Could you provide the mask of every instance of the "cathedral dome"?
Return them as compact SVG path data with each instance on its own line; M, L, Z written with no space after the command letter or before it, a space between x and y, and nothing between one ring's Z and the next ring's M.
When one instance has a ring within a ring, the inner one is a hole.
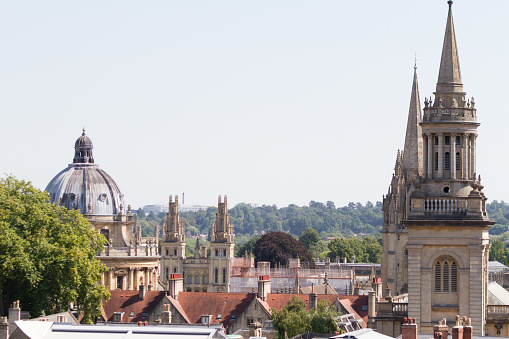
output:
M85 129L83 129L83 132L81 136L76 140L75 144L75 148L80 148L84 147L89 148L93 148L93 145L91 140L85 133Z
M124 197L119 188L111 176L101 169L94 161L92 155L92 140L84 133L75 141L75 155L73 163L56 175L50 182L45 189L50 195L50 202L59 204L69 209L78 209L82 214L103 215L114 215L118 213L124 205Z

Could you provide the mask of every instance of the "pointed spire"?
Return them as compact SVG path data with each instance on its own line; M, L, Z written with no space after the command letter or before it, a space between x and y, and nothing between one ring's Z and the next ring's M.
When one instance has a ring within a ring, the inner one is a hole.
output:
M452 5L453 1L448 0L449 9L445 34L441 59L439 75L437 85L436 92L463 92L463 88L457 47L452 12Z
M417 67L414 65L414 75L411 96L408 118L404 149L403 152L403 167L406 171L408 179L412 178L416 178L422 174L423 158L422 130L420 125L421 121L421 110L417 76Z

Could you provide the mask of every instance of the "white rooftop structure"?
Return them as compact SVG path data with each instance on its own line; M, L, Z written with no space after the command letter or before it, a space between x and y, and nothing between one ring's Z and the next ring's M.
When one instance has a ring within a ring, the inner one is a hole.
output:
M165 325L151 325L147 326L127 325L72 325L59 324L45 321L34 322L26 321L16 321L17 329L9 338L13 339L66 339L70 338L77 339L94 338L92 339L112 338L134 339L155 338L174 338L197 339L227 338L217 327L199 327L195 326L189 327Z

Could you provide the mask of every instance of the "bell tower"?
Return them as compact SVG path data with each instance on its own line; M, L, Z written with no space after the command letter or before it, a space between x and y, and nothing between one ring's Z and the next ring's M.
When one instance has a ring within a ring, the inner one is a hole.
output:
M478 125L475 98L467 98L462 81L452 11L453 1L448 0L448 14L438 79L434 96L425 99L423 113L421 119L419 98L415 73L404 151L402 156L398 155L395 171L388 193L383 202L384 218L382 264L382 278L384 287L389 286L396 294L408 292L408 318L416 318L421 334L432 334L434 325L444 318L453 323L457 314L471 318L475 335L484 335L487 312L487 301L489 228L495 223L489 220L486 209L486 198L482 190L481 177L476 172L476 142Z
M172 274L178 273L183 274L183 263L185 258L185 238L184 223L180 219L180 215L178 201L178 197L176 194L174 202L170 194L169 201L169 208L164 226L163 227L163 236L161 244L162 270L161 274L163 283L166 284L170 278Z
M229 220L229 215L227 205L227 197L225 194L223 202L220 195L218 199L218 211L216 214L216 221L212 223L211 241L210 246L211 250L210 281L210 285L209 292L230 292L230 280L232 260L234 256L234 236L233 225Z

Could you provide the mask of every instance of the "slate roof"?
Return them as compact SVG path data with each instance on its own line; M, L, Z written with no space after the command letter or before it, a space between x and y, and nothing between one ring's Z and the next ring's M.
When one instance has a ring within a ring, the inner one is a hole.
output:
M139 291L112 290L110 292L111 296L109 300L104 302L102 308L104 321L112 321L113 314L116 312L124 312L121 322L137 322L147 320L143 317L143 313L147 313L147 315L162 301L165 296L165 291L147 291L144 300L140 301L139 296ZM131 312L134 312L134 316L130 317Z
M509 292L504 288L497 283L496 282L492 282L488 284L488 305L500 305L504 306L509 305Z
M232 316L238 317L251 303L256 297L256 293L231 293L209 292L180 292L177 300L188 319L190 323L201 323L201 315L213 315L209 323L214 324L221 323L226 329L232 322ZM218 315L222 316L218 320Z

